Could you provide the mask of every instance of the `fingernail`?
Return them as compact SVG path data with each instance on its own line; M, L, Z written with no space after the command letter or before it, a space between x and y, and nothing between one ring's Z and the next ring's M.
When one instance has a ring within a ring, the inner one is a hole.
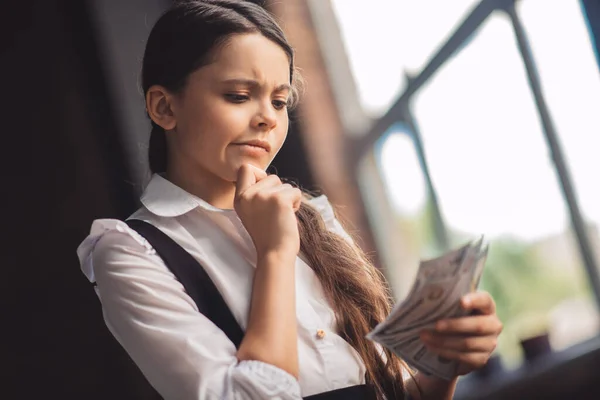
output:
M470 296L466 296L462 298L462 303L464 307L469 307L471 305L471 301L472 301Z
M447 325L447 323L443 321L438 321L440 322L437 322L435 327L437 331L438 330L442 330L446 329Z

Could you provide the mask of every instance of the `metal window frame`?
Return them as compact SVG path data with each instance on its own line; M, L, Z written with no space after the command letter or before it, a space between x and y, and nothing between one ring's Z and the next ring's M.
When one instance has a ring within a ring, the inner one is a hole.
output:
M471 12L432 58L419 74L413 77L407 77L407 86L403 93L385 114L374 123L370 131L365 135L352 141L350 159L350 165L357 176L361 159L392 126L399 122L408 125L413 131L411 136L422 168L433 209L437 244L443 248L448 248L448 237L446 225L440 210L436 192L430 175L425 156L425 152L416 121L410 111L410 103L413 96L453 54L457 52L482 25L493 12L498 11L505 12L509 17L526 73L529 86L533 96L544 135L570 216L571 224L576 236L579 252L591 284L597 307L600 307L600 278L598 266L584 222L567 163L542 90L539 75L526 33L515 7L516 0L482 0Z

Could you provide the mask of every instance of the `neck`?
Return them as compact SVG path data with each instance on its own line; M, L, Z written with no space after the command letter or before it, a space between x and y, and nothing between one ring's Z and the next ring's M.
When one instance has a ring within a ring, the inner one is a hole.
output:
M196 174L189 174L190 166L174 165L170 164L167 169L166 178L174 184L188 192L198 197L215 207L222 209L234 209L235 186L235 182L226 181L219 177L208 171L200 171Z

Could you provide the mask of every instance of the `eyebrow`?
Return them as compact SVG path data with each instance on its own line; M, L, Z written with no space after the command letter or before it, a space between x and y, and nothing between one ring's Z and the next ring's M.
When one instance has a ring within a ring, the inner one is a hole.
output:
M258 81L250 79L231 79L223 81L224 84L232 84L243 85L251 87L260 87L260 83ZM292 86L286 83L287 84L282 84L276 87L274 91L278 92L285 91L285 90L290 91Z

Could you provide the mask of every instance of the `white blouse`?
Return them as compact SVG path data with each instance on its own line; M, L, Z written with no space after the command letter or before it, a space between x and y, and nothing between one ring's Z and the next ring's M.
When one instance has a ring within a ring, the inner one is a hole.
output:
M83 272L91 282L97 282L96 291L102 304L104 320L109 329L139 367L149 381L165 399L295 399L331 390L365 383L365 367L357 352L336 333L334 313L326 299L319 281L313 271L300 257L296 258L296 304L298 331L299 380L275 366L257 361L237 361L235 347L223 332L198 311L194 302L147 241L121 221L112 219L101 219L93 222L90 233L77 250ZM158 227L184 248L204 267L223 297L240 326L245 330L247 326L256 256L252 241L234 210L220 210L156 174L152 178L141 199L143 206L130 217L147 221ZM330 204L324 195L310 201L321 214L328 228L351 240L336 219Z

